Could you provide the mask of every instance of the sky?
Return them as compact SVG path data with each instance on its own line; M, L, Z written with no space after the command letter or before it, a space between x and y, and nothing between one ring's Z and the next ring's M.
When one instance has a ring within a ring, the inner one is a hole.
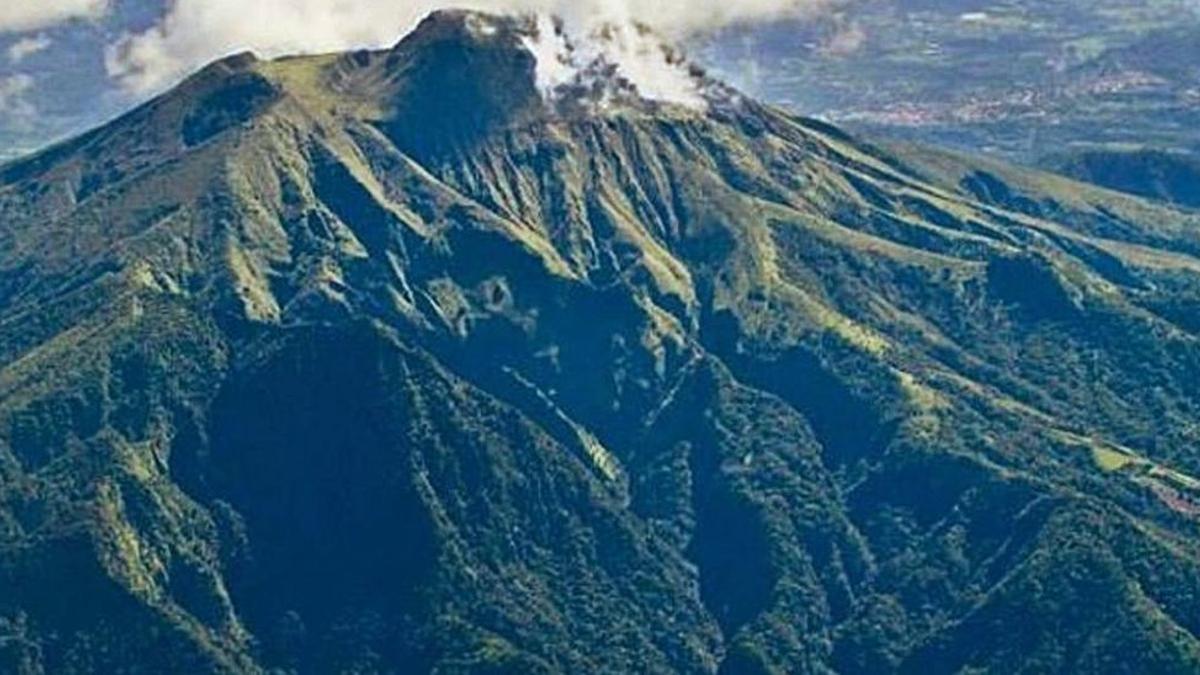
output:
M262 56L386 46L395 43L424 15L441 4L442 0L0 0L0 159L30 151L50 141L86 130L164 89L207 62L248 48ZM574 32L585 32L598 23L626 24L631 20L647 23L673 39L699 45L705 35L755 32L783 36L771 39L783 49L758 50L738 71L722 73L757 95L765 94L752 85L767 71L790 86L792 72L779 60L818 57L836 59L855 53L870 56L870 46L888 41L876 25L874 33L858 21L870 6L875 16L898 22L889 7L934 7L950 13L1003 5L1029 5L1089 7L1151 4L1174 8L1174 15L1200 16L1200 0L1019 0L999 4L986 0L767 0L452 0L454 5L486 10L553 13L564 17ZM792 21L830 26L816 52L802 50ZM886 29L909 38L921 36L921 25L888 24ZM869 64L847 58L848 68L868 68ZM859 79L839 72L845 81L857 86ZM812 83L814 92L828 83Z
M263 57L392 45L430 11L445 4L440 0L0 0L0 158L27 151L51 139L78 132L164 89L207 62L248 48ZM493 11L553 13L564 18L573 30L583 31L598 23L626 24L634 18L678 40L734 24L745 25L820 14L857 0L567 0L454 0L454 6Z
M345 50L360 47L378 47L391 44L431 11L445 5L440 0L255 0L176 0L159 22L146 31L130 31L108 47L106 63L110 75L134 92L153 91L218 55L247 48L268 57L291 53ZM763 22L822 11L840 0L653 0L455 0L455 6L498 12L533 12L557 15L579 31L599 22L626 25L635 20L678 38L738 23ZM76 11L95 12L95 7L84 6L97 0L62 0L80 5Z
M0 0L0 158L30 151L54 139L82 131L130 106L140 98L119 89L106 69L105 48L130 30L145 30L164 12L163 0Z

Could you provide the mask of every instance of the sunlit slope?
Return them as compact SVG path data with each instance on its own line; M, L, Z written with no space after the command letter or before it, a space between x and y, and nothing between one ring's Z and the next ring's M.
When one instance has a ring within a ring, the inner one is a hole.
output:
M917 147L874 145L730 94L701 111L629 98L550 105L537 92L518 24L442 13L391 51L260 62L246 55L215 64L160 99L83 137L0 169L0 670L23 672L649 672L957 672L967 669L1042 672L1190 672L1200 667L1200 463L1199 220L1195 216L1054 177Z

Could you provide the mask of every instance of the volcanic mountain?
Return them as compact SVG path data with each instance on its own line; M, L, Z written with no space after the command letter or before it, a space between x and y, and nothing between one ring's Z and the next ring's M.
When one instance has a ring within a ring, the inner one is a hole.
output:
M594 63L553 93L541 87L533 21L443 11L390 50L261 61L248 54L224 59L110 125L0 168L0 671L18 673L576 673L1197 672L1200 659L1200 216L1045 174L916 146L867 141L745 98L689 69L700 99L693 106L652 99L614 69Z

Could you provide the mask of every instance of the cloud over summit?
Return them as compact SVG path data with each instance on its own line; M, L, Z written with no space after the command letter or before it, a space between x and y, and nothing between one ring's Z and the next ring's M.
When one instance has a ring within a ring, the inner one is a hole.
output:
M145 32L127 34L109 48L105 62L110 74L129 90L142 93L157 90L200 65L225 54L248 49L268 57L291 53L309 53L391 45L428 13L446 4L424 0L409 2L385 0L175 0L164 17ZM493 12L554 14L563 18L567 25L582 30L597 23L627 24L640 23L676 38L737 23L771 20L813 12L845 0L659 0L651 3L626 0L467 0L452 4L462 8Z

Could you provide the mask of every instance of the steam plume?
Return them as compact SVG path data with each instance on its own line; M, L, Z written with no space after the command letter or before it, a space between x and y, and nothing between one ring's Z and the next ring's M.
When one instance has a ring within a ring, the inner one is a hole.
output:
M175 0L159 23L144 32L126 35L109 48L106 60L108 72L130 92L143 93L157 90L200 65L222 55L248 49L268 57L291 53L309 53L391 45L428 13L441 5L433 0L419 0L407 3L387 0ZM457 3L459 7L499 13L533 13L559 16L572 35L586 35L592 26L603 25L629 27L638 24L649 27L673 40L735 24L773 20L819 12L843 0L467 0ZM652 80L640 84L649 89L662 84L659 66L628 57L642 48L627 50L627 71L649 70L639 76ZM630 71L626 75L636 80L640 74Z

